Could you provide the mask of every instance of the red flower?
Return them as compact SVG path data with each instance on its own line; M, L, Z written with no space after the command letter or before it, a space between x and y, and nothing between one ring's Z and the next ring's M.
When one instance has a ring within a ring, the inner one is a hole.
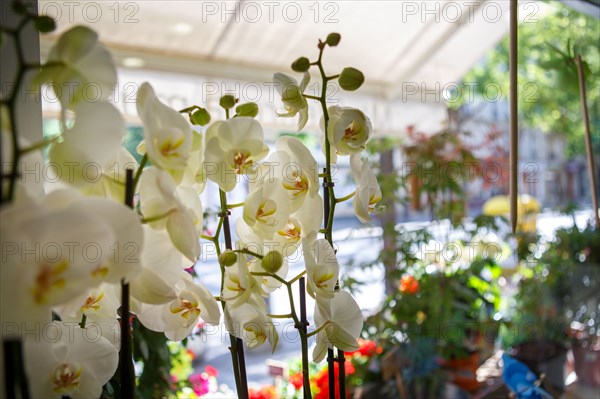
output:
M318 392L314 395L314 399L329 399L329 387L328 372L327 368L325 368L322 370L313 377L313 383L318 387ZM355 369L351 362L347 361L345 363L345 374L350 375L354 373ZM336 362L334 365L334 370L335 380L338 381L339 371L339 364ZM336 382L335 391L335 399L340 399L339 387ZM347 397L349 397L349 393L347 389Z
M257 390L258 389L249 389L249 399L274 399L277 397L277 393L275 387L273 386L265 386L261 388Z
M218 377L219 373L217 369L209 365L208 364L205 368L205 371L207 375L214 377Z
M400 284L399 291L404 294L415 294L418 292L419 288L419 284L417 280L411 275L406 275L401 278Z
M296 390L299 390L303 385L303 377L302 372L298 372L289 376L289 382L293 385Z
M347 355L352 356L358 354L361 356L369 357L375 355L373 354L378 354L382 353L382 348L375 343L374 341L362 339L363 338L358 338L359 349L355 351L351 352L346 352Z

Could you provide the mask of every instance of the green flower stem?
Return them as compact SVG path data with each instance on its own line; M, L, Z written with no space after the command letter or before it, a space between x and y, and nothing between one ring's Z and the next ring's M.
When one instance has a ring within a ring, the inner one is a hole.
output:
M263 256L259 254L244 248L245 249L234 250L232 251L238 253L242 253L250 255L259 259L262 259L263 257Z
M243 377L246 373L241 371L243 367L245 371L245 364L240 364L240 352L244 349L237 346L244 343L232 334L229 334L230 340L230 351L238 398L243 399L248 398L248 390ZM219 223L215 237L216 253L221 254L220 246L218 238L223 227L226 249L232 249L232 245L230 227L228 215L227 199L225 191L219 189L221 211ZM220 263L221 275L221 286L220 293L223 292L225 276L225 267ZM225 311L226 301L222 299L221 303L223 311ZM227 118L229 118L229 113L226 109Z
M59 135L54 136L54 137L47 139L41 141L26 148L20 150L21 155L25 155L26 154L37 150L42 149L47 145L48 145L59 140L61 136Z
M316 335L317 334L325 328L332 322L328 321L315 330L307 334L307 338L309 338Z
M231 209L244 206L245 202L240 202L242 203L228 204L227 207L229 209Z
M304 97L309 99L318 100L316 101L321 101L321 97L311 95L303 94Z
M25 16L14 31L10 31L6 30L5 33L12 35L15 41L15 46L17 50L17 60L20 65L11 94L9 98L9 113L11 128L11 137L12 165L11 172L9 176L9 181L8 194L6 200L10 202L14 196L18 174L18 169L21 153L19 146L19 139L17 117L16 112L17 102L19 98L19 91L25 74L27 70L25 66L25 58L21 36L21 31L26 24L32 19L28 16ZM0 201L4 202L4 195L1 191L3 185L0 183Z
M331 168L331 144L327 135L329 121L329 117L326 100L327 96L327 82L331 79L326 76L323 66L322 60L325 44L321 42L319 45L319 55L316 64L319 70L322 80L322 91L319 100L320 101L323 113L325 144L325 155L326 161L324 177L327 183L332 183ZM333 227L333 219L335 211L336 200L333 186L328 186L324 189L328 190L329 198L329 210L325 224L325 237L330 244L333 245L332 235Z
M353 192L343 197L336 199L336 202L339 203L344 202L351 199L356 195L356 191Z
M147 217L145 217L141 219L141 223L146 224L161 220L169 216L175 212L176 212L176 209L171 209L163 214L155 216Z
M293 284L294 283L298 280L303 276L306 274L306 270L303 271L289 281L289 284Z
M212 236L201 234L200 237L206 240L213 242L215 242L216 239L217 238Z
M144 154L136 171L136 173L134 177L133 185L134 193L144 168L148 161L148 157L147 154Z
M285 319L291 318L291 313L287 313L289 314L279 314L281 315L275 314L268 314L266 315L270 318L274 318Z

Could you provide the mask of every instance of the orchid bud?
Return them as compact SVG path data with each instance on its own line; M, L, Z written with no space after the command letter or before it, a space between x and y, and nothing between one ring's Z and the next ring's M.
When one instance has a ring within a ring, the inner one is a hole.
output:
M237 261L237 254L231 250L228 249L219 255L219 263L224 266L227 267L234 265Z
M244 116L251 117L255 117L258 115L259 109L258 105L256 103L251 102L247 103L241 104L236 107L236 115L241 117Z
M327 36L326 41L327 45L334 47L338 45L341 39L341 35L338 33L331 33Z
M234 107L237 101L237 99L232 95L224 95L220 100L220 106L225 109L230 109Z
M347 91L353 91L359 88L363 84L364 80L364 76L362 72L352 67L348 67L343 69L338 79L338 82L341 88Z
M48 33L54 31L56 28L56 24L54 20L54 19L48 16L38 16L34 18L34 24L37 31L41 33Z
M267 253L263 258L261 262L262 267L269 273L276 273L281 267L283 263L283 257L281 253L274 250Z
M210 123L211 117L207 110L203 108L199 108L199 109L193 112L190 116L190 122L194 125L204 126Z
M301 57L292 63L291 68L296 72L307 72L310 67L310 62L308 58L304 57Z

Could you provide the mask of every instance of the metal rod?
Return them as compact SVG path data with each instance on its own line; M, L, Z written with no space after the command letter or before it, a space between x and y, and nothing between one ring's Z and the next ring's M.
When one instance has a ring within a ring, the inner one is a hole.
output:
M510 49L509 53L510 75L510 165L509 169L510 179L509 193L510 199L510 220L512 232L516 233L518 214L518 117L518 75L517 71L518 63L518 0L510 0Z
M121 281L121 339L119 357L119 366L121 389L121 398L135 398L135 380L133 364L131 334L130 320L129 289L129 285L123 278ZM124 201L127 206L133 208L134 189L134 169L126 168L125 197Z
M576 62L579 82L580 97L585 129L585 136L587 159L588 172L590 181L590 186L592 197L592 204L596 228L600 228L600 219L598 213L598 207L599 209L596 182L596 174L591 137L591 133L589 115L587 105L586 92L585 73L583 67L582 57L578 54L576 58Z

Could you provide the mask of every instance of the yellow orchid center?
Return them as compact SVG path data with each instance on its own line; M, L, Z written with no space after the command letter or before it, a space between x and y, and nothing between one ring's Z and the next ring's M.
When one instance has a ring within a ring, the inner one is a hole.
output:
M98 311L100 308L99 302L103 299L104 295L104 292L101 292L98 296L93 295L89 295L86 299L86 300L84 304L81 308L81 310L84 314L86 311Z
M306 175L302 173L298 173L298 171L294 171L291 175L289 179L287 177L283 183L283 187L288 190L293 192L292 195L293 198L296 198L307 192L309 184Z
M69 264L67 260L63 260L53 264L45 263L41 263L37 272L32 290L34 301L38 304L42 304L46 302L52 290L64 287L65 281L63 274L68 268Z
M361 131L361 129L355 125L354 121L345 129L344 133L343 140L348 141L355 141L359 139L359 135Z
M277 205L273 200L267 199L261 203L257 210L255 215L255 219L259 222L266 225L272 225L277 222L272 218L270 216L274 215L277 209Z
M170 311L174 314L180 313L180 316L187 320L191 322L195 321L200 314L199 304L197 300L191 293L183 292L178 299L172 302L170 306Z
M77 368L70 364L63 363L55 368L54 372L51 378L54 385L53 390L57 393L63 393L68 392L78 387L80 382L81 368Z
M267 337L264 330L260 329L254 323L249 325L244 326L244 330L248 333L246 339L250 348L264 343Z
M184 138L180 137L178 140L168 139L164 141L160 144L159 149L160 153L165 157L169 157L178 156L178 151L184 142Z
M380 195L375 195L375 193L373 193L370 195L369 204L369 210L373 211L375 210L375 206L382 200L382 196Z
M283 237L287 240L294 242L298 242L300 240L301 236L301 228L297 225L290 221L290 222L287 223L285 227L277 232L278 235Z
M253 160L249 159L251 155L249 151L243 150L237 150L233 155L233 167L238 174L244 173L245 169L249 166L253 164Z
M317 279L316 284L317 287L322 288L327 285L328 281L329 281L334 277L334 273L326 273L324 274L323 274Z

